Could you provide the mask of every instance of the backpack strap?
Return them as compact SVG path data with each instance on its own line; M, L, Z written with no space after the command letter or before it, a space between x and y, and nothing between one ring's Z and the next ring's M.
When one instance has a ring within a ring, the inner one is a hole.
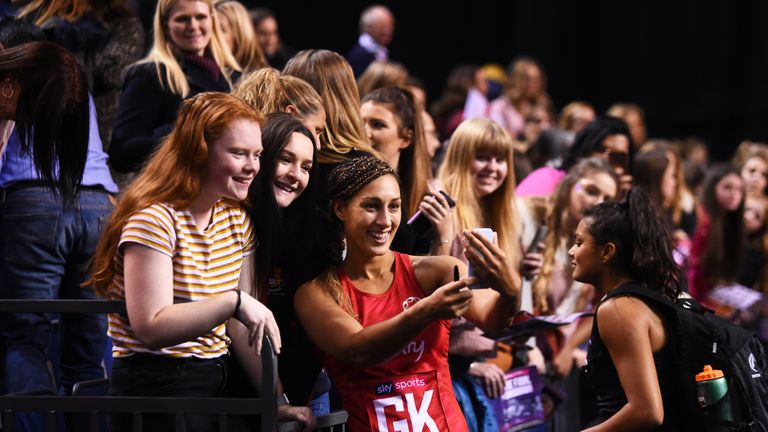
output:
M674 308L674 304L664 297L663 296L644 287L635 282L627 282L607 293L602 301L615 297L622 296L632 296L650 300L656 303L660 303Z
M601 299L600 304L611 298L626 296L637 297L649 304L649 306L657 306L668 312L672 312L677 306L662 295L643 287L635 282L628 282L621 285L608 293Z

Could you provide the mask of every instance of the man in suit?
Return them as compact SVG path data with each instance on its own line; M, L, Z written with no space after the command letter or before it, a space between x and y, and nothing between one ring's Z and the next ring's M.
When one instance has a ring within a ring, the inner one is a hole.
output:
M360 17L360 35L356 44L351 48L346 57L353 69L355 77L359 77L365 70L372 61L388 61L389 56L387 47L391 41L394 34L395 20L390 10L386 7L382 5L372 5L364 10Z

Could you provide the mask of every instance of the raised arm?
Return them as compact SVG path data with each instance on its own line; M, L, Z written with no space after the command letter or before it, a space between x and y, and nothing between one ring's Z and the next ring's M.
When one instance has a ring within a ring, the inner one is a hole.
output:
M317 279L301 286L295 296L294 304L299 319L311 338L320 349L338 359L361 367L373 365L382 362L396 353L409 341L418 335L430 323L439 319L448 319L461 316L469 306L473 295L466 287L472 280L466 279L446 284L401 313L389 319L364 328L358 321L343 310L324 290L321 281Z
M464 318L486 329L499 329L504 327L509 319L519 310L520 302L520 293L522 282L519 274L509 262L503 250L474 231L465 230L462 242L466 249L465 256L472 263L477 274L483 280L487 281L490 289L476 290L473 302Z

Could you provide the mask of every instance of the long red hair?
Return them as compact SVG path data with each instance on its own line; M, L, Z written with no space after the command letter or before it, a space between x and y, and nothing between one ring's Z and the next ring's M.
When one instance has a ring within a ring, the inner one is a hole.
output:
M124 226L133 213L157 203L166 203L176 208L188 207L199 193L207 163L209 146L219 138L227 127L235 120L244 119L262 123L264 116L236 97L223 93L208 92L196 95L181 104L174 129L164 140L133 183L123 192L101 237L95 253L90 281L99 295L104 295L112 282L116 271L115 257Z

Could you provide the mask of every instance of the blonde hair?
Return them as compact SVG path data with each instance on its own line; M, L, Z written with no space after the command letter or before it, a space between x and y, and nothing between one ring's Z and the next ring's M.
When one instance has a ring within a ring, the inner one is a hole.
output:
M245 7L237 1L233 0L216 0L215 5L216 10L222 17L228 21L230 30L233 36L234 46L230 47L234 57L240 66L246 71L262 68L268 66L266 59L260 46L257 41L254 26L249 14Z
M181 103L174 130L166 137L140 174L122 194L102 234L95 253L92 280L86 283L93 283L97 293L105 295L115 276L117 269L115 258L123 228L133 213L157 203L167 203L176 208L183 208L189 205L199 194L207 162L210 145L217 140L232 122L241 119L262 123L264 118L262 114L234 96L217 92L208 92L199 94Z
M572 240L572 235L577 223L570 211L571 197L571 191L580 180L598 173L608 174L618 186L618 180L611 166L603 159L596 157L584 158L573 166L560 183L555 193L550 196L545 222L548 228L547 234L544 241L543 262L539 277L535 280L532 286L533 302L536 312L540 314L549 314L554 312L550 307L548 299L549 288L556 261L556 255L561 247L569 247L568 241Z
M550 115L550 118L556 118L553 114L553 104L547 93L547 78L544 69L535 59L528 57L521 57L513 61L510 66L509 77L504 95L509 101L519 112L525 116L528 112L523 109L526 102L532 105L539 105L544 107ZM523 92L527 69L532 67L538 69L541 75L541 93L536 96L534 100L527 100Z
M389 62L373 61L358 79L357 84L361 99L376 89L391 86L405 86L408 80L409 74L406 68L399 63Z
M299 78L282 74L274 68L263 68L244 75L235 86L233 94L258 110L266 114L276 112L286 112L289 105L295 108L294 117L301 120L316 114L325 114L321 98L311 85Z
M456 202L454 220L457 231L485 227L489 227L497 232L499 245L516 268L520 261L521 251L518 242L519 222L515 204L515 183L513 155L513 141L509 133L493 121L486 119L470 119L461 123L452 135L443 163L438 172L438 178L444 186L447 192ZM487 152L504 158L507 163L508 173L502 185L494 192L484 197L478 196L470 170L470 165L475 159L477 154Z
M301 78L307 82L315 89L322 99L326 115L326 129L320 137L321 145L318 161L322 163L338 163L344 161L348 153L354 149L372 154L378 155L369 144L360 113L360 98L351 67L341 55L327 50L304 50L295 55L285 66L283 73Z
M749 140L745 140L740 143L733 157L732 164L741 170L748 160L754 157L760 157L768 163L768 144L761 142L757 142Z
M568 131L572 131L576 115L590 110L594 114L594 108L588 102L582 101L573 101L563 107L559 115L558 124L558 128Z
M53 17L57 17L70 22L80 19L91 7L89 0L31 0L28 4L23 7L19 13L19 18L23 18L33 12L37 11L34 21L35 26L40 26Z
M229 70L240 71L241 69L231 52L221 40L216 14L212 0L159 0L154 17L153 29L154 37L153 45L147 57L139 61L138 64L149 63L154 63L162 86L166 83L171 92L185 98L189 95L190 89L187 79L174 53L176 49L167 34L167 23L171 9L179 1L200 1L209 6L212 21L210 42L207 49L231 88L232 84L229 75Z

